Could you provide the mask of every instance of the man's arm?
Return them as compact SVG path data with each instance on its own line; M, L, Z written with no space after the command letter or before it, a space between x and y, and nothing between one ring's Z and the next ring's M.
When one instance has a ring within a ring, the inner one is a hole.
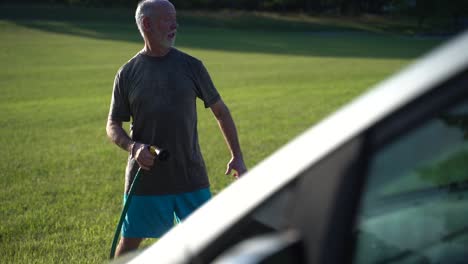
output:
M108 136L110 140L124 150L128 152L132 151L132 146L134 143L123 128L122 123L121 121L117 121L109 119L108 120L106 127L107 136Z
M230 174L232 170L236 170L233 175L236 177L239 177L247 171L246 167L244 163L243 157L238 138L236 127L229 110L225 103L220 99L210 107L218 122L220 128L227 144L231 153L232 158L227 166L226 176Z
M133 141L128 135L124 129L121 121L119 121L108 119L107 123L106 128L107 135L110 139L113 142L121 148L129 152L135 159L142 169L149 170L153 166L154 162L154 158L150 152L147 149L144 144Z

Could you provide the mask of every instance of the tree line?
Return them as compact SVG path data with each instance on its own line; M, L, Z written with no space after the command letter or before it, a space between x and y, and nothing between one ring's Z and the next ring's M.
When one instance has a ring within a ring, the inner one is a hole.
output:
M286 12L302 12L312 14L339 15L340 16L358 16L362 14L395 15L401 15L415 17L421 25L430 19L448 19L454 26L461 27L468 27L468 0L170 0L179 9L203 9L208 10L233 9L267 11ZM73 5L96 7L135 7L139 0L34 0L16 0L15 3L22 2L47 3Z

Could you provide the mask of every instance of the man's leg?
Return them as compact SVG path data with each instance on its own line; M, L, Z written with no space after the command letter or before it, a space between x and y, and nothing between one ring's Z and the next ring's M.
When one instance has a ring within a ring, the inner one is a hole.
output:
M128 209L126 217L122 227L122 235L116 250L116 256L120 256L124 254L137 249L144 238L159 238L168 230L173 226L174 218L173 213L174 211L170 195L141 196L135 195L132 199L131 203Z
M130 251L136 250L139 246L143 239L144 238L131 238L121 237L118 245L116 250L115 257L117 257L121 256L126 253Z

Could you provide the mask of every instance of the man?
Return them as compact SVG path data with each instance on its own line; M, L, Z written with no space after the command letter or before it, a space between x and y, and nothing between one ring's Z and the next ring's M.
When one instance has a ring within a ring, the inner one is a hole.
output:
M116 256L137 248L143 239L149 237L160 238L173 224L174 220L183 219L210 198L209 183L204 162L200 152L197 131L196 98L202 99L206 108L212 109L232 155L227 167L226 175L233 173L236 178L242 175L246 170L238 140L236 128L229 111L218 93L201 61L182 52L173 47L177 31L176 10L168 0L144 0L139 3L136 12L136 22L144 41L144 48L128 62L119 69L115 79L108 121L106 129L108 137L120 147L130 153L126 169L125 194L127 194L136 172L141 166L142 174L122 229L122 236L116 251ZM151 144L168 150L171 156L167 161L157 162L147 148ZM131 117L132 123L130 137L123 128L121 122L129 122Z

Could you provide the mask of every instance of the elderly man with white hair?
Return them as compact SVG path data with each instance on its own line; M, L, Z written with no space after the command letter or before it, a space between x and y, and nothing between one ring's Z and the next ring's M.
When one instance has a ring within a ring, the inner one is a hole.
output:
M202 99L205 107L212 110L232 155L227 165L226 175L233 174L236 178L247 171L244 163L235 125L230 113L213 83L206 69L201 61L173 47L177 32L176 10L171 2L164 0L144 0L138 4L135 17L138 28L144 40L144 48L119 69L115 78L109 114L106 129L108 137L121 148L129 152L125 176L125 200L137 170L141 167L142 173L123 224L122 235L116 253L116 257L137 248L144 238L159 238L174 225L174 221L181 221L210 198L209 182L203 158L201 154L198 140L197 127L196 98ZM148 149L151 144L168 150L171 156L166 162L157 162ZM130 135L123 129L123 122L132 121Z

